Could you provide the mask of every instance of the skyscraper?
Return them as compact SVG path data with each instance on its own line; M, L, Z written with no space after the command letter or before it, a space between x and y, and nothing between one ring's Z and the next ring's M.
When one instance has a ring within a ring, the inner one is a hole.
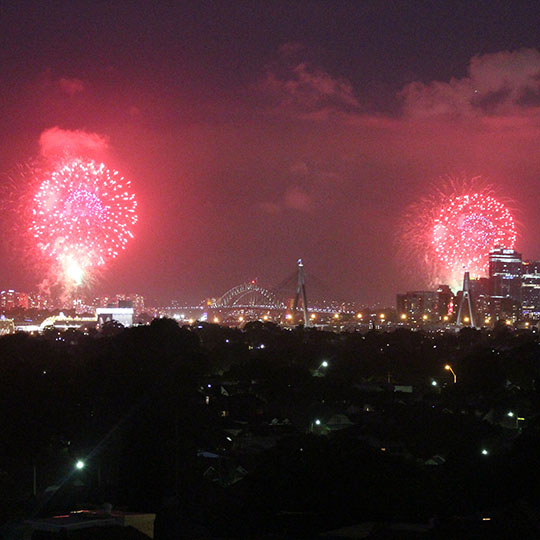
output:
M540 261L528 261L523 263L522 280L522 310L523 314L532 318L536 319L540 318Z
M491 289L491 296L506 298L510 298L516 302L521 302L522 255L513 249L497 248L490 253L489 258L489 274Z

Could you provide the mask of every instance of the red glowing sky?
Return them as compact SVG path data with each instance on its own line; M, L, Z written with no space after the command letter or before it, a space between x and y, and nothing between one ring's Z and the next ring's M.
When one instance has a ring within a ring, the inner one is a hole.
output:
M153 7L151 3L116 3L112 6L77 3L50 9L33 2L8 8L2 18L0 68L3 90L0 161L3 172L38 153L48 154L70 145L98 157L130 179L139 203L136 239L110 267L97 287L103 291L136 291L163 301L172 298L192 300L219 295L230 287L253 277L272 287L294 271L296 258L303 257L307 272L326 284L325 296L391 304L396 292L425 286L420 277L403 271L404 262L396 257L395 234L405 207L420 197L441 175L486 176L507 199L513 200L519 226L517 247L528 258L540 258L540 239L537 235L540 177L540 40L536 31L540 17L537 8L502 3L496 10L485 4L435 2L424 7L385 7L380 2L310 2L221 3L178 8ZM36 280L4 249L0 288L33 289Z

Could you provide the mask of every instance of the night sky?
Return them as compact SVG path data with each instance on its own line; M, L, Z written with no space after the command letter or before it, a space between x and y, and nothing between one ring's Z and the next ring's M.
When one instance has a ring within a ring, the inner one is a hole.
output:
M504 197L512 200L519 227L517 248L528 258L540 258L538 215L540 189L540 10L538 2L401 2L231 1L217 2L0 2L0 172L64 144L86 148L131 179L139 204L139 222L129 249L110 265L96 284L96 292L138 292L162 302L175 298L192 301L219 295L238 283L257 277L262 285L275 286L294 271L297 257L303 257L308 274L325 284L325 297L393 304L396 292L425 287L422 276L410 272L412 262L398 259L396 238L404 210L444 175L486 176ZM36 289L38 279L3 246L0 288Z

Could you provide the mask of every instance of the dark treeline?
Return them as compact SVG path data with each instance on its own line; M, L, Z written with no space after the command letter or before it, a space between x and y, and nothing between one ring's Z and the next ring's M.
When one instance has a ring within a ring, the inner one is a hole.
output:
M535 332L513 332L501 326L491 332L465 329L457 334L432 334L408 331L339 334L300 328L288 330L269 323L249 323L241 330L202 323L180 328L174 320L160 318L149 325L125 329L109 324L99 333L48 330L41 336L14 334L0 339L0 508L3 522L110 502L120 508L157 513L156 538L225 536L252 537L257 532L309 537L317 531L364 521L429 522L483 515L504 516L499 533L529 535L540 484L536 462L540 445L540 342ZM339 430L333 423L338 414L348 422ZM445 365L450 364L458 376L456 385ZM86 465L77 471L73 464L81 458Z

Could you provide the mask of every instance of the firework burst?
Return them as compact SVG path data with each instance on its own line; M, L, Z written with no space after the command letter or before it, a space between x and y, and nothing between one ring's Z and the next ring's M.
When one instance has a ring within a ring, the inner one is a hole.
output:
M70 159L62 162L44 175L32 201L32 220L29 230L42 254L57 264L66 285L80 285L85 277L95 269L115 258L133 236L131 229L137 220L136 209L137 204L134 196L130 191L130 182L123 179L119 173L91 160Z
M515 222L507 206L494 192L493 188L477 177L470 180L448 178L443 181L441 187L434 189L432 194L409 207L399 236L401 252L412 257L412 267L426 275L431 286L441 283L448 283L455 287L459 284L465 269L475 277L487 275L489 252L499 246L512 249L517 239Z

